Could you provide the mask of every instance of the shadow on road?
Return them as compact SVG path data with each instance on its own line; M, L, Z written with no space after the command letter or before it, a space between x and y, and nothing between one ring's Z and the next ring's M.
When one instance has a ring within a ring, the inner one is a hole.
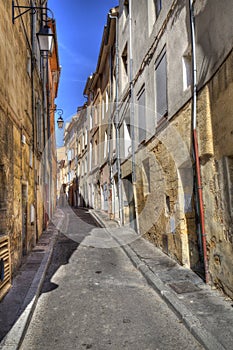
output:
M79 245L80 244L76 242L68 238L68 237L61 233L59 233L53 249L52 259L46 275L44 283L40 294L49 292L57 288L59 286L51 281L53 276L60 267L69 263L69 260L74 252L75 252Z
M30 308L34 298L36 289L38 288L39 282L37 275L44 257L49 248L51 239L55 239L55 241L51 259L40 294L49 292L59 287L57 284L52 282L52 279L58 269L62 266L68 264L71 257L85 237L88 235L91 229L97 227L97 223L88 212L88 210L82 209L74 209L69 208L68 213L69 220L68 231L73 232L79 232L81 226L82 232L79 236L78 242L61 232L57 233L58 227L55 220L49 224L48 228L41 236L37 244L30 253L24 258L21 266L18 270L13 280L12 288L0 303L0 343L13 327L21 324L25 313ZM62 217L67 217L67 213L58 209L56 214L58 221Z

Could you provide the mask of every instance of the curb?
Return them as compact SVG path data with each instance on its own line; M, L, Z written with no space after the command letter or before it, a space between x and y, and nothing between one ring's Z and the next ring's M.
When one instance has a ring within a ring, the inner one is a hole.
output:
M106 224L103 218L102 220L97 213L96 213L94 209L88 209L88 211L100 227L105 228L110 228ZM108 220L116 224L116 228L117 226L119 229L120 225L119 222L116 220L110 219Z
M45 277L47 271L52 257L53 249L56 239L58 233L55 229L55 233L52 237L49 243L48 250L45 254L38 270L35 275L31 285L28 291L23 304L22 305L19 312L21 315L11 329L3 339L0 344L0 350L18 350L22 343L24 338L31 319L36 307L42 287Z
M188 330L206 350L226 350L213 335L204 328L200 322L192 312L185 306L179 300L173 291L169 287L165 285L163 281L155 275L147 265L141 260L133 249L129 245L121 244L121 241L113 237L119 244L119 245L130 259L135 267L138 269L150 285L161 297L183 323ZM98 215L92 211L90 211L91 214L100 226L107 228L107 227L104 221L98 217Z
M92 216L99 226L103 228L107 228L107 227L104 222L105 221L102 221L94 211L89 209L88 211Z
M204 346L205 349L210 350L226 350L218 341L215 337L204 328L200 322L190 310L185 306L179 300L171 289L163 283L161 279L156 276L144 262L142 262L132 248L126 245L121 245L121 247L136 267L146 279L151 286L161 297L167 304L176 314L186 327L191 334L197 339L200 344Z

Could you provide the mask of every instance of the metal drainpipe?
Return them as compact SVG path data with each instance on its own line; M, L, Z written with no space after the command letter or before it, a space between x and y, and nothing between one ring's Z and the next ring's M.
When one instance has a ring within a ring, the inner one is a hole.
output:
M204 211L203 198L202 185L199 155L198 140L197 129L197 72L196 55L195 32L195 26L193 8L193 0L189 0L190 19L191 39L192 54L193 76L193 88L192 111L192 120L193 138L193 142L195 161L196 171L197 177L196 182L197 180L198 198L198 214L200 222L203 254L204 265L205 277L205 282L209 284L209 272L208 267L207 248L206 241L205 224Z
M108 159L109 177L109 191L108 202L109 206L108 211L109 217L112 218L113 211L112 204L112 175L111 156L111 141L110 143L111 135L111 117L113 108L111 103L110 111L108 119L107 138ZM109 59L109 66L110 86L110 97L112 97L112 53L110 48Z
M135 231L140 234L139 228L138 211L137 204L136 177L136 167L135 146L135 121L134 100L134 95L133 74L133 63L132 42L132 0L130 0L129 3L129 58L130 66L129 64L130 96L130 118L131 136L132 164L132 180L133 192L135 208L136 221L135 224L136 224Z
M109 17L116 20L116 37L115 41L116 59L116 113L116 124L115 122L116 128L116 142L117 164L118 186L119 204L119 208L120 226L124 225L123 210L123 204L122 187L121 174L120 153L120 143L119 122L119 93L118 89L119 83L119 24L119 20L117 16L113 16L109 13Z
M32 46L31 53L31 93L32 91L31 98L32 117L33 125L32 130L33 134L32 139L33 137L32 144L33 159L34 171L34 203L33 203L35 207L35 224L36 242L37 242L39 238L38 227L38 220L37 205L38 207L37 198L37 171L36 167L37 165L36 160L36 156L35 152L36 144L35 137L36 139L36 133L35 129L36 127L35 106L34 84L34 79L35 57L35 18L36 18L35 14L31 13L31 42ZM32 8L34 6L34 2L32 0L30 4Z

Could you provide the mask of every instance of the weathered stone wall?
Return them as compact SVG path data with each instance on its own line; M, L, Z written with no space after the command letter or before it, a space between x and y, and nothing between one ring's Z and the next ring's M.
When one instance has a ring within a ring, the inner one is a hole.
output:
M0 114L1 118L0 141L1 176L3 179L0 184L2 200L1 198L0 230L1 234L8 234L10 238L10 250L13 274L21 261L22 254L30 250L35 242L35 227L31 221L31 207L34 203L34 171L30 160L33 141L33 125L31 109L31 81L28 72L28 53L27 40L20 19L17 19L17 23L13 24L12 21L11 2L1 2L0 7L0 59L1 63L0 78ZM29 17L25 16L24 21L26 32L30 34ZM25 214L25 225L23 225L23 211ZM24 185L24 199L22 195ZM23 243L23 234L25 238Z
M8 235L10 239L10 251L13 274L21 262L22 256L30 251L45 228L45 210L52 215L56 202L56 166L55 139L52 135L51 149L52 157L52 166L48 161L49 152L45 152L43 147L49 137L49 133L54 131L53 119L48 123L49 111L45 111L46 108L38 108L39 103L42 107L48 106L43 90L50 85L42 84L42 80L47 80L47 76L40 73L40 67L41 59L35 32L32 39L31 11L26 12L21 16L12 21L12 1L0 1L0 61L1 65L0 74L0 121L1 125L0 132L0 235ZM40 15L34 14L35 23L34 32L39 28ZM20 0L20 6L31 6L31 2L27 0ZM40 6L43 1L35 0L35 6ZM19 9L15 9L15 16L19 16ZM52 54L57 57L57 51ZM54 91L51 95L54 100ZM45 131L46 127L51 129Z
M233 64L233 54L231 53L224 64L220 68L208 84L198 93L197 108L197 126L203 190L205 222L207 238L207 249L209 265L209 270L212 282L222 288L228 295L233 296L233 264L232 260L233 248L233 232L232 228L233 216L232 188L233 174L233 121L232 117L233 111L232 103L233 91L233 74L230 68ZM187 167L178 166L174 154L180 150L180 142L187 146L191 163L192 156L191 103L188 103L173 119L170 125L173 129L169 133L169 127L165 129L170 142L174 131L181 138L172 152L173 146L169 147L163 132L147 144L145 149L138 155L137 164L141 164L137 169L137 196L140 227L141 232L147 238L181 263L189 266L199 272L201 260L198 235L195 217L191 176L195 179L192 169L188 174L189 189L185 184L185 176L182 180L184 193L179 194L179 172L182 176L182 167L187 172ZM145 190L145 175L142 171L143 167L142 162L149 155L150 161L150 190Z
M232 190L233 178L232 174L233 154L233 106L232 102L233 96L233 53L231 52L227 59L204 89L201 92L198 101L198 119L201 167L203 183L203 187L208 251L209 268L211 277L213 282L223 288L226 293L233 297L233 235Z
M174 258L182 264L193 268L197 268L200 259L198 245L198 239L195 226L195 217L193 205L193 178L191 144L191 111L190 104L187 104L173 119L170 125L154 138L149 141L145 146L137 155L137 197L140 229L140 233L158 246L165 252ZM143 164L146 158L149 159L150 178L146 179L146 170Z

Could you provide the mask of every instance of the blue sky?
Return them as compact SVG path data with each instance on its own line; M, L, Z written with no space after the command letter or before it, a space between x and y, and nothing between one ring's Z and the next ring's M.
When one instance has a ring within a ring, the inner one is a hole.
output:
M118 5L118 0L48 0L48 7L53 11L56 21L59 52L59 60L62 67L58 96L56 100L57 107L64 110L63 118L67 121L75 114L77 107L82 105L86 100L83 96L83 91L88 77L95 71L97 63L101 42L104 26L107 21L107 14L111 8ZM58 136L58 142L61 146L61 132Z

